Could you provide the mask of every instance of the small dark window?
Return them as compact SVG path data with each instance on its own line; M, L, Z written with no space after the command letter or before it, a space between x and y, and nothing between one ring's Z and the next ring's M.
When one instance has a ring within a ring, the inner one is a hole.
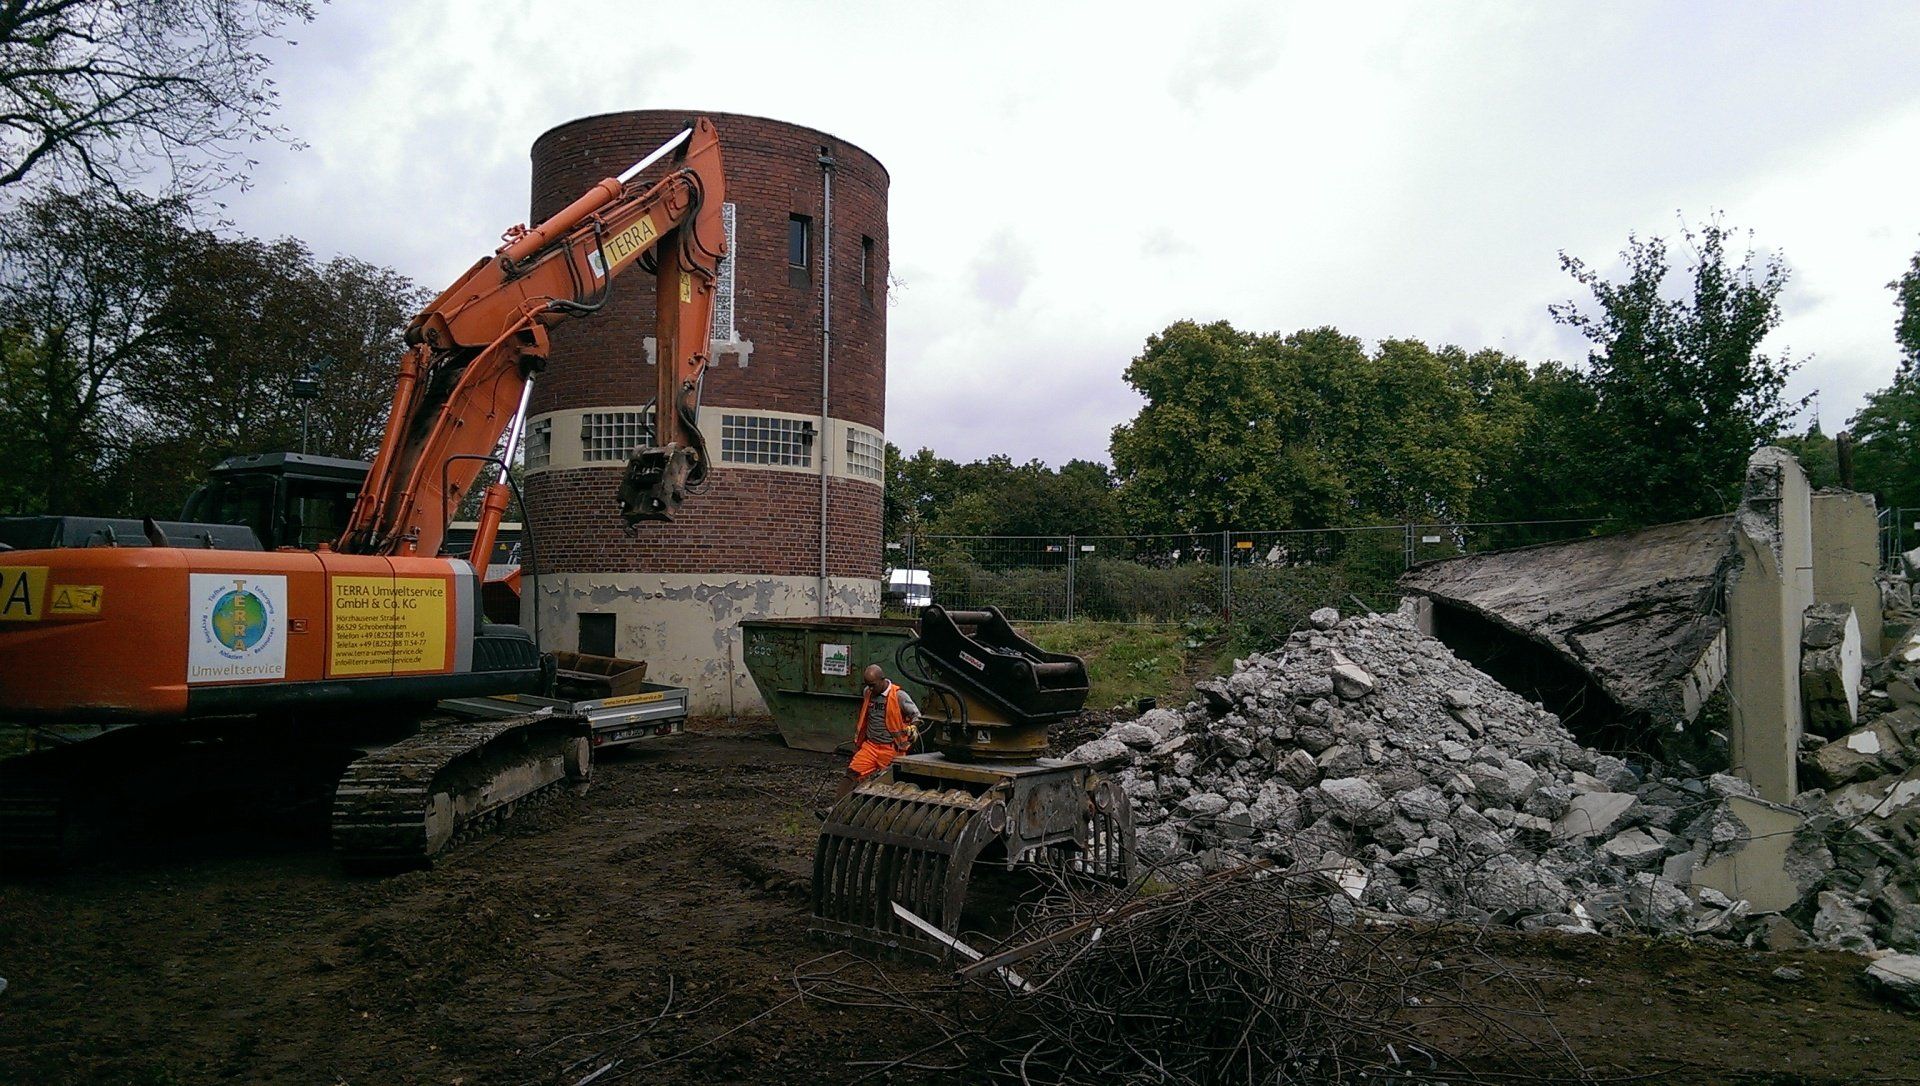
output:
M862 235L861 244L860 283L864 291L871 296L874 274L874 262L875 248L873 238Z
M809 265L811 222L809 217L796 214L790 216L789 224L788 247L789 264L794 267L804 268Z
M615 656L616 615L609 613L580 613L578 617L579 628L578 651L584 654L610 657Z

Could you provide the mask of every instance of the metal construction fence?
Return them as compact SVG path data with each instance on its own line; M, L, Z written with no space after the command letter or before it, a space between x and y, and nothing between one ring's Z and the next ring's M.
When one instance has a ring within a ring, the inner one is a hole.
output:
M1353 528L1122 536L913 536L886 544L889 568L928 570L934 602L960 609L996 606L1021 621L1057 621L1081 618L1129 622L1168 622L1214 619L1294 625L1316 606L1362 603L1377 610L1395 605L1397 576L1420 561L1587 536L1606 522L1595 519L1511 522L1404 524Z
M1893 573L1899 571L1900 557L1909 550L1920 546L1920 508L1901 507L1879 510L1880 547L1883 569Z

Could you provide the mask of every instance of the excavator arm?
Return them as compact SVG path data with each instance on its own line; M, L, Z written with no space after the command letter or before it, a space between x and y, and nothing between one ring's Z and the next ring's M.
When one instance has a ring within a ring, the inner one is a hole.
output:
M604 180L542 224L510 230L501 248L475 265L409 322L386 432L337 548L347 553L437 555L454 510L488 463L503 434L509 434L508 460L518 438L533 377L546 367L551 327L598 311L609 299L614 280L637 264L656 274L657 376L653 442L633 453L617 496L626 522L668 518L707 471L708 457L695 419L701 378L706 365L718 269L726 247L721 208L726 193L718 140L712 124L703 117L621 175ZM471 558L482 567L507 501L506 486L495 482L487 494ZM672 154L672 171L644 189L636 181L647 167Z

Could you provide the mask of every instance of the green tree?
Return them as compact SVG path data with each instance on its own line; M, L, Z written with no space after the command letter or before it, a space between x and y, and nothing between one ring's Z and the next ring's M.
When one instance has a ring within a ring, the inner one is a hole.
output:
M1916 253L1906 271L1888 285L1896 297L1895 338L1899 357L1891 384L1869 396L1867 403L1849 423L1856 442L1854 460L1856 488L1874 492L1884 508L1920 508L1920 253Z
M1897 314L1895 336L1899 351L1898 373L1911 377L1920 366L1920 251L1910 259L1909 268L1887 286L1896 293Z
M929 448L922 447L911 457L904 456L890 441L885 448L885 479L883 527L887 541L899 542L910 535L926 535L935 515L951 499L956 466L952 461L939 457Z
M112 461L143 421L126 394L136 377L168 356L179 332L161 316L167 300L167 257L185 246L184 210L178 203L96 195L55 194L30 201L0 220L0 327L5 329L0 365L0 453L7 465L4 499L9 512L109 513L118 511L124 497L112 486Z
M1241 333L1224 324L1201 327L1184 321L1149 339L1146 350L1128 369L1128 379L1148 401L1133 421L1114 430L1113 459L1130 520L1151 531L1195 532L1468 519L1481 488L1504 486L1523 469L1517 452L1529 418L1526 365L1495 351L1469 352L1450 346L1434 349L1415 339L1388 339L1370 354L1358 339L1327 327L1282 336Z
M1673 269L1664 239L1631 237L1621 255L1626 277L1617 283L1563 252L1561 266L1593 296L1591 309L1572 301L1550 307L1552 318L1581 332L1593 345L1582 380L1595 399L1579 464L1594 480L1600 506L1629 523L1649 524L1722 512L1736 501L1745 463L1755 448L1773 439L1801 405L1783 398L1784 383L1796 364L1761 352L1759 346L1780 321L1779 297L1790 274L1782 261L1748 252L1736 265L1725 250L1732 231L1717 221L1682 236L1693 257L1684 275L1690 289L1678 298L1667 292Z
M1148 401L1132 422L1114 428L1110 450L1131 524L1144 531L1216 531L1235 525L1282 524L1291 520L1298 478L1283 474L1282 390L1271 351L1260 349L1259 338L1221 321L1203 325L1183 320L1148 338L1144 351L1125 370L1125 380Z
M30 201L0 221L0 453L14 467L0 496L9 511L176 515L186 494L220 458L236 453L298 448L302 405L288 393L296 375L317 374L323 394L312 405L311 452L353 457L370 455L383 427L404 323L425 297L405 276L346 257L318 263L302 243L229 237L190 226L183 203L97 194L82 197L53 195Z

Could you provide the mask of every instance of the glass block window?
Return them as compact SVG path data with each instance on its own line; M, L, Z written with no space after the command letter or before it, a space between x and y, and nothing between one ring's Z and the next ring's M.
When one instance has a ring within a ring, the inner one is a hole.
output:
M712 327L712 340L729 343L737 341L735 321L735 247L736 205L730 201L722 204L722 215L727 254L718 264Z
M651 444L653 437L653 412L650 408L640 411L591 412L582 416L581 440L583 462L626 461L636 447Z
M850 426L847 431L846 456L846 467L850 474L878 482L884 479L884 450L880 435Z
M721 429L721 461L748 464L764 464L810 467L813 425L810 421L775 417L723 414Z
M552 419L548 418L532 422L527 429L527 435L523 453L524 466L529 469L546 467L550 463Z

